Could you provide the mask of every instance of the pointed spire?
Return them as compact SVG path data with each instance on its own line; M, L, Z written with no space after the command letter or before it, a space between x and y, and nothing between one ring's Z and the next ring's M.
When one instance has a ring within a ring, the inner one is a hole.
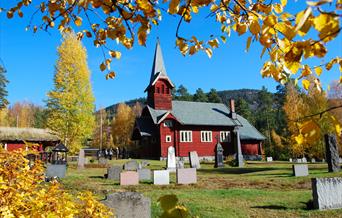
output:
M156 45L154 58L151 75L150 82L151 83L153 82L157 74L160 74L160 76L164 76L167 77L167 75L164 63L163 58L162 52L159 40L159 38L157 38L157 43Z

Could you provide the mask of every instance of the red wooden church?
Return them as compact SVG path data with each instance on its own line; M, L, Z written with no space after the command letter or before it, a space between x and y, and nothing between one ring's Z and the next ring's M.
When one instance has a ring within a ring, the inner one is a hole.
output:
M210 159L214 157L216 144L219 140L226 156L235 153L235 143L240 140L243 155L245 159L260 159L262 152L262 143L265 137L243 117L235 113L234 100L230 100L230 109L225 105L221 103L209 103L182 101L173 101L171 92L174 87L173 83L167 75L163 60L161 48L158 41L156 46L154 59L150 81L145 91L147 94L147 104L144 108L140 117L136 119L132 140L137 140L140 146L140 156L147 158L158 158L162 159L167 157L167 151L169 146L174 146L177 157L187 157L190 151L196 151L200 157ZM237 130L240 134L235 134Z

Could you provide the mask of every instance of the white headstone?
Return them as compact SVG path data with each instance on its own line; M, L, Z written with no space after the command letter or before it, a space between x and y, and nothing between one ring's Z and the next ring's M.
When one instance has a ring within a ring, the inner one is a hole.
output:
M307 159L304 157L303 156L302 161L303 163L307 163Z
M292 158L289 158L289 162L293 162Z
M312 181L312 187L313 201L314 207L321 210L332 209L342 208L342 178L340 177L336 177L334 178L313 178Z
M171 147L168 147L168 151L167 164L167 169L170 170L175 170L176 168L176 163L175 150L173 146L169 146Z
M296 164L294 165L293 166L293 175L297 177L304 176L308 176L309 174L308 165L306 164Z
M191 169L192 168L200 169L201 168L197 152L195 151L191 151L190 153L189 151L189 157Z
M268 162L272 162L273 161L273 157L267 157L266 161Z
M154 184L157 185L169 185L170 183L170 181L169 170L156 170L153 172Z

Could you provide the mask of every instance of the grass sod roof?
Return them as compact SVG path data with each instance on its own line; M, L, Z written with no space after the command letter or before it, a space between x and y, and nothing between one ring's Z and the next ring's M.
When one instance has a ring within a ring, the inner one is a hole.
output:
M28 141L32 142L39 141L51 141L55 142L60 141L60 139L57 135L57 133L52 131L53 130L46 129L30 128L26 128L6 127L0 127L0 142L3 141Z

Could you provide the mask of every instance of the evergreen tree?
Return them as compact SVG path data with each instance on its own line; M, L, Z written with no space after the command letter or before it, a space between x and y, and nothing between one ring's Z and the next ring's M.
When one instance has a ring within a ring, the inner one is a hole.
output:
M217 89L213 89L213 87L207 95L208 97L208 102L215 103L221 103L221 99L218 94L216 90Z
M58 58L55 69L54 84L54 89L48 93L48 99L47 103L48 111L48 127L59 133L62 140L70 150L73 153L78 152L82 145L92 134L95 124L93 112L94 112L94 98L90 82L90 73L87 64L87 54L85 49L74 33L64 34L64 40L58 50Z
M7 90L6 89L7 83L9 82L6 78L5 76L6 70L1 64L0 67L0 110L6 107L9 103L7 99L6 98L8 94Z
M253 115L249 105L245 99L241 98L239 98L236 103L235 109L236 107L236 113L237 113L242 116L246 119L253 125L254 123L255 117Z
M182 85L180 85L176 91L175 95L175 99L177 100L186 101L192 101L192 96L188 91L186 87Z
M198 88L196 91L196 92L193 97L193 100L197 102L208 102L208 98L206 94L205 94L201 88Z

